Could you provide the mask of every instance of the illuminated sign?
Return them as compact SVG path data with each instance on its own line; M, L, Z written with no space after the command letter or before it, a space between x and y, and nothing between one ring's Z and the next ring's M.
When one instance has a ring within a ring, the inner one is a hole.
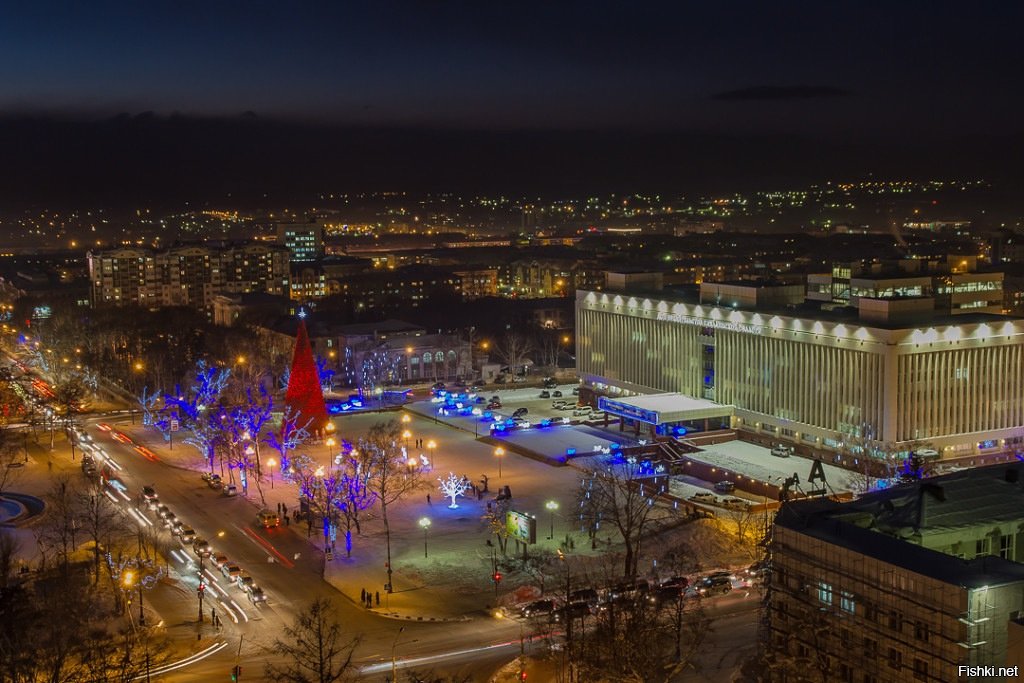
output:
M532 544L536 543L536 519L528 514L510 510L506 514L506 529L509 536L525 543Z
M685 315L677 313L671 313L662 311L657 313L657 320L662 321L673 322L690 325L753 334L763 334L763 326L716 319L702 318Z
M649 410L643 409L633 405L610 399L606 397L599 397L598 402L598 408L608 413L621 417L638 420L647 423L656 425L660 423L658 411Z

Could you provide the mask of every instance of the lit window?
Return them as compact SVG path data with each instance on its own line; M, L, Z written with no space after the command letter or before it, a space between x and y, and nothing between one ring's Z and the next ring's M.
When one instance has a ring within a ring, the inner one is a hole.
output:
M832 585L824 582L818 582L818 597L820 602L831 605L832 603Z
M853 594L847 591L841 591L841 607L842 611L852 614L856 614L856 603Z

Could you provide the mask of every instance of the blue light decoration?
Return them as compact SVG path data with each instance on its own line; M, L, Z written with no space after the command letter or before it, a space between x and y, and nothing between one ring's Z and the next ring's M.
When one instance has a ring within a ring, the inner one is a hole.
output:
M575 447L568 447L566 450L566 455L568 456L572 456L576 455L577 451Z
M673 434L676 436L682 436L687 434L687 428L682 426L674 426L673 429Z
M987 440L978 443L979 449L988 449L997 447L997 442L994 440Z
M619 450L621 449L621 444L617 443L613 443L609 446L612 451Z
M545 418L540 421L540 422L538 426L542 428L550 427L552 422L550 418Z

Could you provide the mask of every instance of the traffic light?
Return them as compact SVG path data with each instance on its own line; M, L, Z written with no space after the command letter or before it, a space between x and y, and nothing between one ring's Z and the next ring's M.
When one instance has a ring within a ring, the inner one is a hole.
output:
M522 670L519 677L520 681L526 681L527 679L527 672L524 670Z
M241 673L241 669L240 665L235 665L232 670L231 677L231 681L235 682L239 680Z
M493 575L492 579L495 583L499 583L502 579L502 575L501 573L496 571Z

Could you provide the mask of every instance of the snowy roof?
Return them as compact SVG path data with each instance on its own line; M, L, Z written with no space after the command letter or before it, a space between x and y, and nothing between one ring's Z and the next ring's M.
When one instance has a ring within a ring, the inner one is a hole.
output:
M635 419L652 424L658 424L732 415L735 407L676 393L660 393L620 398L600 397L599 408L611 414Z

